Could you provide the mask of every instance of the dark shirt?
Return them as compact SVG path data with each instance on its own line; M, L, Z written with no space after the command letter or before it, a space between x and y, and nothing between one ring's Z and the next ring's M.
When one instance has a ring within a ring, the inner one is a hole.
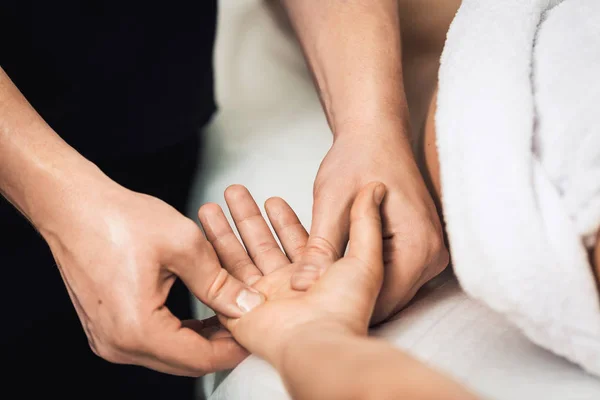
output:
M213 83L213 53L217 8L216 0L122 2L86 1L2 0L0 4L0 65L33 106L57 133L85 156L91 159L153 151L180 142L193 135L210 119L215 110Z

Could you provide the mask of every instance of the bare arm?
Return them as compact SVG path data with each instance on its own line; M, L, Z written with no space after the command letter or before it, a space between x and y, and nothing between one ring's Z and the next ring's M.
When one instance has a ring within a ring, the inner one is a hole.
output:
M285 348L281 361L277 367L293 399L329 400L398 399L432 400L445 399L476 399L473 395L453 381L412 358L384 341L356 335L336 334L331 335L326 332L307 332L299 330Z
M76 179L85 177L91 185L109 181L95 166L80 155L57 135L43 120L17 89L5 72L0 67L0 192L39 229L44 229L46 219L50 218L52 214L48 212L49 208L60 209L65 207L64 201L69 199L63 195L69 187L73 187Z
M345 129L352 124L371 125L381 122L382 117L388 118L401 126L407 122L408 113L403 85L400 28L397 0L368 1L364 0L282 0L285 6L299 38L309 65L313 73L317 88L334 135L340 135L355 129Z

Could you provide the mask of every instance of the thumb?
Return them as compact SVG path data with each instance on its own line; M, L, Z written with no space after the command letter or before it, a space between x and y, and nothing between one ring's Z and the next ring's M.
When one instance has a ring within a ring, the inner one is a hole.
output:
M347 255L342 259L329 267L314 288L337 298L351 296L352 300L352 306L363 307L369 318L372 312L383 281L382 230L380 207L386 192L386 188L383 184L375 182L369 184L359 193L354 202L351 210L349 247Z
M177 255L167 262L168 268L171 272L178 276L188 288L197 298L216 312L232 318L237 318L264 302L264 297L259 292L236 279L221 267L219 260L213 248L198 229L199 236L194 235L192 243L179 251Z
M292 289L304 291L311 287L324 270L343 255L348 238L348 228L351 203L345 204L339 204L339 199L326 195L315 196L313 208L311 230L298 265L307 267L312 272L293 274L291 281Z

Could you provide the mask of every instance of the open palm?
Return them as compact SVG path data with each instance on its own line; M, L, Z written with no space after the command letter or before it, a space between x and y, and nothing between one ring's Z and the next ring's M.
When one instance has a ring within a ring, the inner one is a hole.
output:
M337 329L365 335L377 296L381 287L383 272L381 233L379 206L385 190L381 184L371 184L365 188L354 204L351 221L350 245L348 255L331 265L305 266L296 274L299 260L308 239L308 234L289 205L280 198L269 199L265 206L268 217L282 245L281 249L251 195L245 187L237 185L228 188L225 194L227 204L244 245L239 242L220 207L214 204L204 205L199 212L199 217L208 238L218 254L221 264L233 276L250 284L267 298L266 302L238 319L222 319L226 326L244 347L266 358L278 353L278 349L298 328ZM306 292L293 290L290 278L311 280L323 274L317 283Z

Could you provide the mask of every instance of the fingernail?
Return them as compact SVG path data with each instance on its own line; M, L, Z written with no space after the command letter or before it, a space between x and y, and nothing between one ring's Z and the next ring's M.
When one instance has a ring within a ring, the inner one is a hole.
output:
M386 192L386 189L384 185L382 184L378 184L374 191L374 200L377 204L381 204Z
M263 303L264 299L262 295L257 291L250 289L243 289L239 294L236 300L238 306L245 314Z

